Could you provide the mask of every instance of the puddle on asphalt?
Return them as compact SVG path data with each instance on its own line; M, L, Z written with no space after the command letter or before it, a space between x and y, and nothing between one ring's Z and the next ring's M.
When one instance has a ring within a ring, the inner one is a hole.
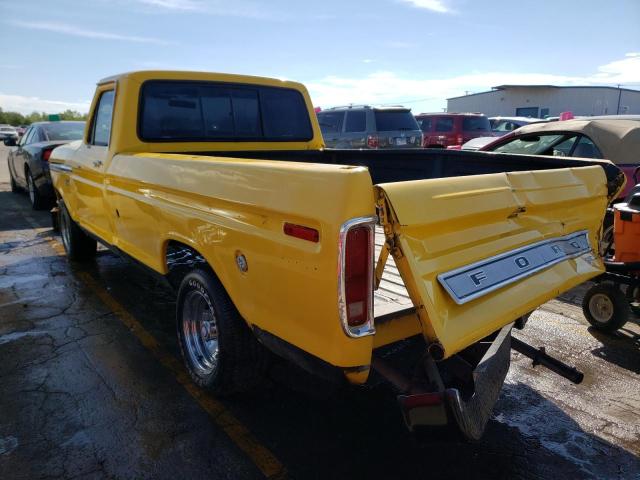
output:
M45 336L50 334L48 332L40 331L24 331L20 332L15 332L3 335L0 335L0 345L12 342L13 341L18 340L25 337L38 336Z

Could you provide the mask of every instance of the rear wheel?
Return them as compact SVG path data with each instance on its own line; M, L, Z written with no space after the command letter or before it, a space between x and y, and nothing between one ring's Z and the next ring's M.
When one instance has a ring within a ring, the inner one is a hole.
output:
M97 243L95 239L86 234L72 219L64 203L60 200L59 205L59 222L58 220L63 245L69 259L77 261L89 260L95 256L97 247Z
M266 368L268 353L254 336L235 308L219 280L207 269L197 268L188 273L182 280L179 288L176 314L177 332L181 353L187 369L194 382L202 387L208 388L219 394L226 394L247 390L258 382Z
M603 283L590 288L585 295L582 306L584 315L591 325L599 330L606 332L614 332L623 326L627 321L630 313L628 301L626 297L616 285L608 283Z
M40 193L33 179L32 173L28 169L26 172L27 185L27 189L30 201L33 209L36 210L42 210L45 206L45 200Z

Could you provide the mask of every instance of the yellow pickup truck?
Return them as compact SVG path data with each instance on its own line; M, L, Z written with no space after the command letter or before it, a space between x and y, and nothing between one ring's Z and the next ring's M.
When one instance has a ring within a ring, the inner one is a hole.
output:
M262 373L271 351L313 373L338 381L363 384L376 377L395 387L408 427L455 425L469 438L480 438L508 370L512 324L550 298L604 271L597 249L602 220L609 200L616 195L623 178L618 168L605 161L436 150L326 150L308 92L301 84L273 79L213 73L147 71L111 76L98 83L83 140L56 148L48 161L58 201L58 220L64 246L70 260L88 260L96 254L96 241L164 276L177 290L177 335L187 370L197 384L221 393L243 390ZM411 301L411 305L375 314L373 298L386 266L394 262ZM374 247L377 230L381 248Z

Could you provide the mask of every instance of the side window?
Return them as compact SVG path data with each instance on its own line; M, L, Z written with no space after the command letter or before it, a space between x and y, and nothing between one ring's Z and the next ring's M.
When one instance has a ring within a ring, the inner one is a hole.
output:
M454 122L453 118L444 117L440 117L436 119L435 131L438 132L448 132L453 131Z
M91 137L89 143L98 146L108 146L110 137L111 124L114 98L114 90L110 90L102 93L92 120Z
M366 111L347 111L345 131L348 132L366 132Z
M318 119L321 130L324 133L341 133L344 120L345 112L322 112L318 114Z
M592 158L598 159L602 159L603 155L597 147L592 141L592 140L585 136L580 136L576 146L572 154L573 157Z
M42 141L43 141L42 134L39 127L35 127L32 132L32 134L28 141L28 144L38 143Z
M29 138L32 134L35 127L30 127L25 133L22 137L19 143L20 146L24 146L26 145Z

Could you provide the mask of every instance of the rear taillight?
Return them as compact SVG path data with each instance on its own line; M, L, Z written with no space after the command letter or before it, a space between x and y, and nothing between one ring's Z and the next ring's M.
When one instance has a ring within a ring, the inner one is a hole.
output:
M375 217L366 217L350 220L343 225L340 232L339 249L339 308L342 325L346 334L352 337L359 337L375 333L373 321L373 285L374 235Z
M369 135L367 138L367 144L368 148L374 148L374 149L379 147L379 139L377 135Z
M42 153L42 160L48 162L52 152L51 148L47 150L44 150Z

